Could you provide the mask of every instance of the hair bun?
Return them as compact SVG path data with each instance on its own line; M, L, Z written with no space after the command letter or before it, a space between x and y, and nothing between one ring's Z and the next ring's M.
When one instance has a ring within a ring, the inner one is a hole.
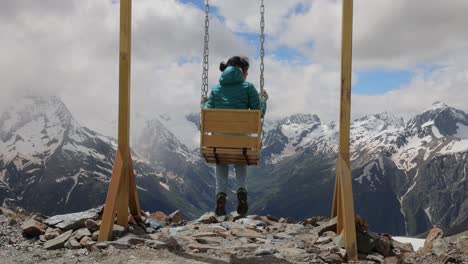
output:
M225 62L221 62L219 68L222 73L227 67L227 64Z

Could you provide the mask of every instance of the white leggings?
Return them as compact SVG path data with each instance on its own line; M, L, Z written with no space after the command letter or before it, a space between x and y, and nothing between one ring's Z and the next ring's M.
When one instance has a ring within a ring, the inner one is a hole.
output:
M217 164L216 167L216 193L223 192L227 195L228 177L229 165L225 164ZM234 165L234 167L238 184L238 188L245 188L245 182L247 174L247 166L245 165Z

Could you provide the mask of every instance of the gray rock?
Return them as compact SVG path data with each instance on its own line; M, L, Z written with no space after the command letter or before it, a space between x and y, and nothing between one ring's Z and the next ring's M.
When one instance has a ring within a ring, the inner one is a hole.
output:
M315 243L318 244L326 244L332 241L332 238L330 237L319 237Z
M60 233L59 229L51 228L50 227L48 228L47 229L45 233L45 238L46 240L50 240L55 238L60 235Z
M173 234L185 231L191 230L191 228L187 226L180 226L182 227L177 227L171 228L169 229L169 233Z
M345 246L344 240L344 236L345 235L341 234L336 236L333 238L333 241L337 247L342 248L346 247Z
M180 211L181 210L178 210L174 212L168 216L169 221L175 223L180 223L178 222L182 221L182 215Z
M256 250L255 253L256 256L271 255L277 253L277 250L273 248L260 248Z
M29 219L23 223L21 227L24 235L30 237L38 237L41 235L45 234L44 226L40 223L37 221L33 219Z
M158 230L166 225L165 224L165 223L159 221L155 219L150 218L146 220L145 223L146 226L149 227L153 228L154 230Z
M324 233L328 231L332 231L335 232L337 227L337 219L336 217L326 222L319 222L316 224L320 225L313 230L320 236Z
M74 235L74 238L78 241L80 241L84 236L88 236L88 237L92 235L90 232L87 228L82 228L78 230L77 230Z
M95 232L95 231L99 230L99 224L95 221L92 219L87 219L84 223L85 227L91 231L91 232Z
M74 229L74 230L85 227L84 223L86 220L91 219L96 220L99 216L100 211L101 213L102 207L91 209L90 210L82 212L53 216L46 220L47 221L43 222L49 226L54 226L63 230L67 230Z
M445 239L437 238L439 239L435 239L432 243L432 253L436 254L438 256L445 255L443 254L448 254L449 248L449 244Z
M91 237L93 241L97 241L99 236L99 231L95 231L92 235Z
M337 253L332 253L325 251L321 253L320 253L318 257L327 263L335 264L339 264L343 263L344 259Z
M148 240L144 243L148 246L154 249L167 249L174 250L179 248L180 246L177 241L177 240L172 237L167 236L162 234L153 234L155 235L150 235L152 240Z
M267 223L263 221L248 219L250 218L242 218L240 219L235 221L236 223L248 225L255 226L267 226Z
M197 223L207 224L218 223L217 217L216 216L214 212L208 212L201 216L199 219L195 220L196 224Z
M114 224L113 227L112 231L112 235L113 239L116 239L123 236L126 232L126 228L122 226Z
M411 243L402 243L395 240L391 240L391 243L394 249L398 250L398 253L410 252L414 252L414 251L413 247Z
M82 246L76 239L72 237L73 238L71 238L66 242L64 246L69 249L75 250L73 249L78 249L82 248Z
M51 250L63 248L65 244L70 238L72 236L73 230L68 230L68 231L62 234L55 238L44 243L44 248L48 250Z
M373 254L369 254L371 255L368 255L366 259L371 260L378 263L383 264L385 263L384 257L381 255Z

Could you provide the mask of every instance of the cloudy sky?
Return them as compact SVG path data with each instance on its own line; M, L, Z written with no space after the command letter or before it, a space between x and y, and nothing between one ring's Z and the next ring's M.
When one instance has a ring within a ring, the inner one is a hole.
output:
M13 98L27 94L57 95L63 100L80 123L108 135L115 135L118 95L118 66L119 0L3 0L0 12L0 74L1 84L0 111L6 108ZM466 27L468 23L468 0L355 0L354 15L353 82L352 117L385 111L390 111L407 118L430 107L433 102L440 101L468 112L468 33ZM316 113L325 121L337 121L339 106L341 19L341 0L265 0L267 44L266 55L266 88L270 95L268 118L272 119L295 113ZM198 111L200 98L202 42L203 38L203 0L133 0L132 113L132 132L140 128L139 121L167 113L177 119L186 114ZM212 6L210 36L210 85L215 85L219 76L218 63L236 54L245 54L251 58L252 64L248 79L259 87L258 64L259 0L210 0Z

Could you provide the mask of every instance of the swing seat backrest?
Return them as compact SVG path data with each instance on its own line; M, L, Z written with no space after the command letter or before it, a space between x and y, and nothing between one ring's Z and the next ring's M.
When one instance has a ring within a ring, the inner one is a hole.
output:
M208 163L225 164L234 164L257 165L260 156L262 127L261 126L261 110L244 110L222 109L202 109L201 116L201 152L205 159Z

